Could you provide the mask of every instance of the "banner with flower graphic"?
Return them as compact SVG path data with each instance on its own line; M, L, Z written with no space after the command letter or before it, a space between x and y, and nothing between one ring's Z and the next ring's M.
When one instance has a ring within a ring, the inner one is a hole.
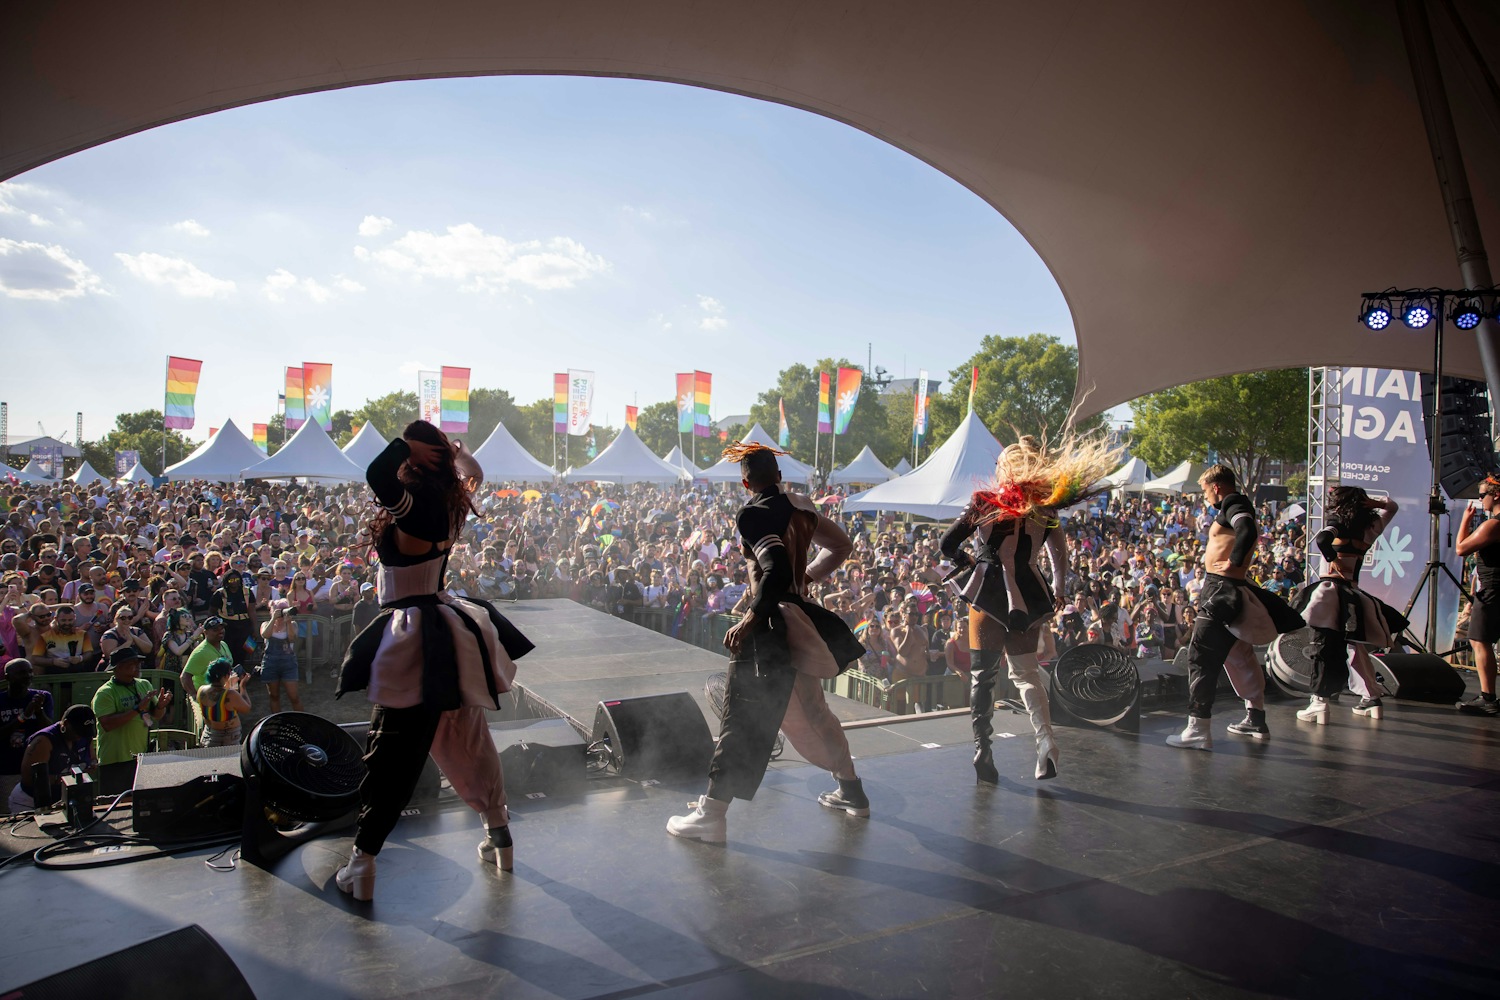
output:
M307 419L318 422L325 432L332 430L331 388L332 382L332 363L303 363L303 376L306 395Z
M862 383L863 372L859 369L851 368L839 368L837 375L837 388L834 427L834 434L843 435L847 430L856 405Z

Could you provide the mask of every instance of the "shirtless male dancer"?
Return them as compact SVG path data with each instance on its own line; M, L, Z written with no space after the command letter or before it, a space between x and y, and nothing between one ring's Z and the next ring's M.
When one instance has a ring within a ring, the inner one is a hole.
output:
M733 798L752 799L763 779L779 728L804 760L831 772L840 788L819 795L820 804L859 817L869 816L869 802L857 777L842 726L827 705L821 684L859 658L866 651L840 618L807 598L808 586L829 576L851 553L853 546L844 530L821 514L806 496L783 492L775 451L765 446L740 443L725 450L724 457L740 462L744 488L753 495L738 516L737 528L751 572L750 608L723 640L731 652L720 738L710 765L708 789L687 815L671 817L666 827L673 836L716 843L726 840L726 811ZM807 550L814 543L822 550L810 564Z
M1259 536L1252 502L1238 489L1234 472L1224 465L1211 465L1198 479L1206 501L1219 509L1210 527L1204 558L1206 578L1196 604L1196 616L1188 649L1189 679L1189 716L1186 728L1165 741L1173 747L1212 750L1210 722L1221 667L1227 669L1237 694L1247 703L1246 718L1227 727L1231 733L1262 740L1270 738L1264 711L1264 672L1254 656L1253 645L1272 641L1276 635L1303 627L1305 622L1282 598L1247 582L1247 570Z

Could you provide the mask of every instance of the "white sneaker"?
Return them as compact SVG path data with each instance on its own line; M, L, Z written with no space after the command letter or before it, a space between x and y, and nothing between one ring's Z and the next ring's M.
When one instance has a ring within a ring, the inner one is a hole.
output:
M1182 732L1167 737L1166 741L1168 745L1180 748L1211 751L1213 744L1211 733L1210 720L1193 717L1189 717L1187 725Z
M667 823L667 830L671 835L686 839L696 839L706 843L725 843L727 832L726 813L728 805L705 795L700 798L691 812L684 816L672 816Z

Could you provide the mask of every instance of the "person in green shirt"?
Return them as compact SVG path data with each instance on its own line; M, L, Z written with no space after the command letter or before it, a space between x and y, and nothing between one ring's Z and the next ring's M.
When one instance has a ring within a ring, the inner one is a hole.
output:
M179 679L184 692L197 693L206 682L206 676L209 665L221 658L233 659L225 637L226 629L224 619L218 616L211 616L204 622L203 641L188 655ZM194 697L193 706L196 723L195 731L201 730L203 723L201 711Z
M143 660L141 652L133 646L124 646L111 653L109 663L113 676L95 692L91 705L98 722L96 756L100 765L130 761L148 748L148 728L161 720L172 700L171 691L158 691L149 681L139 678Z

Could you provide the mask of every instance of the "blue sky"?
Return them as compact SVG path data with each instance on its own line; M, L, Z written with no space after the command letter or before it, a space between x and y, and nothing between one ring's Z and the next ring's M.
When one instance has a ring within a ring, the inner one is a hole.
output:
M0 185L0 322L9 362L1 379L13 438L70 430L80 409L87 438L109 430L115 413L161 406L164 359L170 352L205 360L194 439L231 416L244 428L273 414L283 366L312 360L334 363L334 408L354 407L368 397L415 386L417 369L447 364L471 367L475 385L507 389L522 403L550 395L552 372L571 367L597 371L596 422L621 425L624 405L672 399L674 372L697 368L713 372L716 414L743 413L785 364L839 354L874 361L898 377L925 368L943 378L989 333L1074 335L1063 297L1040 259L1002 217L950 179L879 140L817 115L740 97L660 83L582 78L489 78L387 84L280 100L158 128L71 156Z

